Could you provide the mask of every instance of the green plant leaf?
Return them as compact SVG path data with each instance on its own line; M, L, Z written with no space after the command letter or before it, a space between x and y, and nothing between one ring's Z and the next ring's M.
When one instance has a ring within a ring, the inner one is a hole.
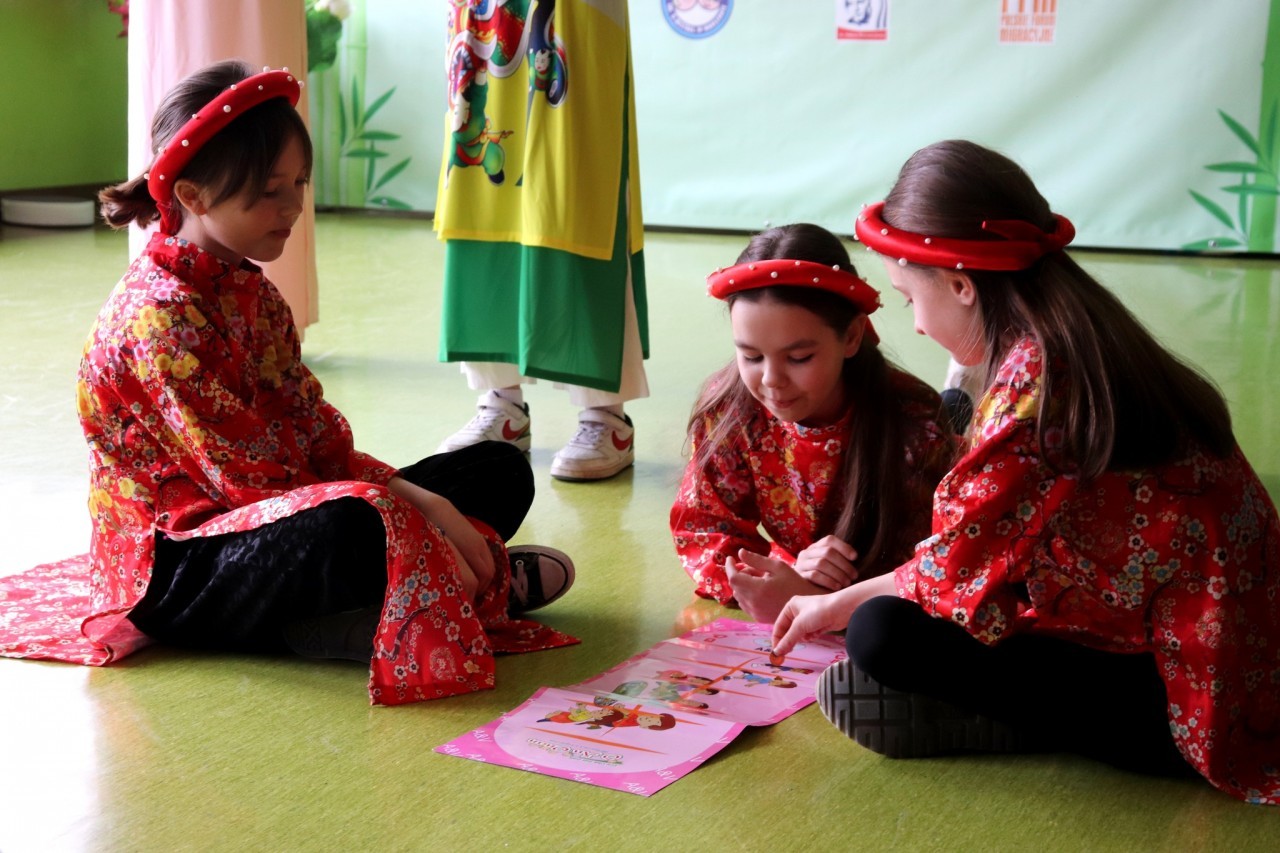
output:
M383 131L371 130L366 130L357 137L357 139L368 141L390 141L400 139L401 135Z
M1186 251L1205 251L1242 246L1241 242L1233 238L1225 238L1213 238L1201 240L1190 243L1184 244L1181 248Z
M360 82L358 77L353 76L351 83L351 117L353 133L357 132L363 128L364 120L362 113L362 102L360 96Z
M1268 170L1274 177L1276 161L1274 157L1279 153L1276 149L1277 113L1277 108L1280 104L1279 100L1273 100L1270 107L1267 120L1262 129L1262 134L1260 140L1261 152L1261 160Z
M1219 113L1223 120L1236 136L1256 155L1261 156L1258 143L1250 131L1249 131L1241 124L1223 111L1219 109Z
M339 137L340 149L345 147L347 139L347 121L345 105L343 100L340 95L337 99L338 109Z
M1240 195L1267 196L1280 195L1280 188L1266 186L1262 186L1255 184L1246 184L1244 185L1234 185L1222 188L1223 191Z
M364 159L379 159L389 156L387 152L377 150L370 148L361 148L357 149L353 149L344 153L343 156Z
M1249 174L1268 174L1267 170L1255 163L1251 163L1240 161L1233 161L1208 165L1205 168L1210 171Z
M1199 193L1193 190L1189 190L1190 194L1200 205L1221 222L1234 230L1236 228L1235 224L1223 208L1211 200Z
M384 196L380 196L368 199L368 203L384 207L400 210L410 211L414 209L406 203L395 198Z
M389 168L376 183L372 189L376 190L380 188L401 173L407 166L412 158L406 158Z
M391 98L397 88L394 86L378 98L369 106L364 115L364 122L369 121L378 110Z

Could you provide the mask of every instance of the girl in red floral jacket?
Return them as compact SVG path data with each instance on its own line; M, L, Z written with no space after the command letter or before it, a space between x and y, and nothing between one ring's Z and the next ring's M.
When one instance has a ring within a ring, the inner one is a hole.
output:
M727 604L736 602L757 620L770 622L793 595L812 595L846 587L856 578L872 577L895 566L928 531L931 492L954 458L954 437L941 425L939 396L919 379L887 363L867 315L879 306L879 294L857 275L839 238L816 225L796 224L768 230L754 237L735 265L709 276L710 294L727 301L738 357L707 380L688 424L692 455L669 518L681 565L695 581L697 594Z
M79 372L78 410L91 455L91 611L81 630L111 658L148 637L183 646L372 659L371 699L389 705L492 687L494 651L547 648L573 641L555 631L506 617L511 576L503 541L516 531L533 497L528 461L515 449L487 443L398 470L354 449L349 423L324 399L320 384L301 361L298 336L286 303L254 263L278 258L303 207L312 154L306 129L294 108L301 84L285 70L254 74L241 62L223 62L194 73L166 96L152 124L158 153L147 175L102 192L104 216L114 227L160 219L160 228L108 299L91 333ZM560 571L561 592L572 575L563 554L536 551L518 556L538 586L545 565Z
M863 210L856 227L860 239L883 256L894 286L913 305L917 329L942 344L961 365L985 365L990 382L970 428L968 452L937 488L932 535L894 572L826 596L792 599L774 625L775 651L783 653L806 634L845 628L850 659L826 671L818 697L828 718L861 744L889 756L908 757L962 749L1070 750L1146 773L1200 774L1224 791L1254 803L1280 804L1280 525L1274 505L1235 441L1226 402L1210 383L1159 345L1122 304L1061 251L1075 233L1069 221L1053 213L1026 174L1007 158L972 143L950 140L913 154L886 200Z

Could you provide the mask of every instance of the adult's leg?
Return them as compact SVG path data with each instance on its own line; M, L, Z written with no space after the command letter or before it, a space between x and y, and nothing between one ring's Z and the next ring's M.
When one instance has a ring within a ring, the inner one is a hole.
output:
M994 646L984 645L955 624L933 617L912 602L887 595L867 602L856 611L846 633L846 645L853 665L884 686L901 692L920 694L1011 725L1035 748L1073 751L1134 771L1161 774L1182 774L1192 772L1174 744L1168 723L1166 691L1153 658L1150 654L1116 654L1049 637L1029 635L1014 636Z
M531 507L534 495L534 479L530 465L523 452L513 445L502 442L486 441L453 451L432 455L398 472L404 479L450 500L462 514L478 519L493 528L504 541L509 540L516 532Z
M156 639L176 645L227 650L277 652L287 648L281 631L292 622L382 603L386 588L386 533L380 514L364 500L343 497L253 530L180 541L158 535L154 573L144 598L128 616L137 628Z

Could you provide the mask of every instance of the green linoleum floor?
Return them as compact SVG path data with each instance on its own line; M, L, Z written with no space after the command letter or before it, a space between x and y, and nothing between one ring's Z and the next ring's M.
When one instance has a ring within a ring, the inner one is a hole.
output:
M432 748L513 708L539 687L571 685L703 620L736 614L694 599L669 542L665 517L681 468L684 421L700 380L731 354L723 310L703 295L702 276L735 258L745 238L649 234L646 249L652 319L651 397L627 407L637 426L637 467L606 483L568 484L549 479L550 457L573 430L575 414L562 393L544 382L526 392L534 417L533 463L540 493L517 539L557 545L575 556L579 580L572 594L541 612L543 620L584 640L573 648L499 659L496 691L402 708L369 708L360 665L197 654L153 647L106 669L0 659L0 851L221 849L226 850L714 849L999 850L1272 850L1280 837L1280 811L1246 807L1196 781L1148 780L1069 756L954 758L894 763L851 745L812 707L773 727L749 731L703 767L649 799L434 754ZM84 449L74 417L73 378L83 340L95 312L126 264L126 239L102 230L40 231L4 227L0 240L0 575L86 550ZM307 331L303 354L354 427L359 446L389 461L407 463L425 454L470 415L475 400L455 366L436 362L441 249L425 221L326 213L318 218L322 321ZM1076 256L1123 297L1172 348L1206 369L1228 394L1242 444L1273 493L1280 496L1280 339L1280 264L1264 261L1198 260L1082 253ZM912 331L910 312L888 291L876 328L902 363L934 382L945 372L942 351ZM854 254L874 285L886 287L880 264Z

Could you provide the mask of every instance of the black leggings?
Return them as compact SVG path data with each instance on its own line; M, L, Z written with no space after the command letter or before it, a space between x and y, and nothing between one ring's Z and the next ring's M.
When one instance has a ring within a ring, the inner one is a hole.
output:
M152 578L145 595L128 617L146 635L173 645L224 650L273 652L285 650L280 628L292 621L378 604L386 589L386 533L380 514L364 500L350 497L334 500L252 530L179 541L158 534ZM398 472L403 479L448 498L461 513L490 525L504 541L514 535L531 506L534 492L533 475L525 455L510 443L484 442L457 451L431 456Z
M1183 775L1195 773L1175 747L1168 720L1166 692L1152 655L1108 653L1048 636L1018 635L988 647L951 622L931 616L915 603L889 595L871 599L856 610L848 625L846 647L855 666L889 689L925 695L1015 726L1034 751L1074 751L1128 770L1158 775Z

